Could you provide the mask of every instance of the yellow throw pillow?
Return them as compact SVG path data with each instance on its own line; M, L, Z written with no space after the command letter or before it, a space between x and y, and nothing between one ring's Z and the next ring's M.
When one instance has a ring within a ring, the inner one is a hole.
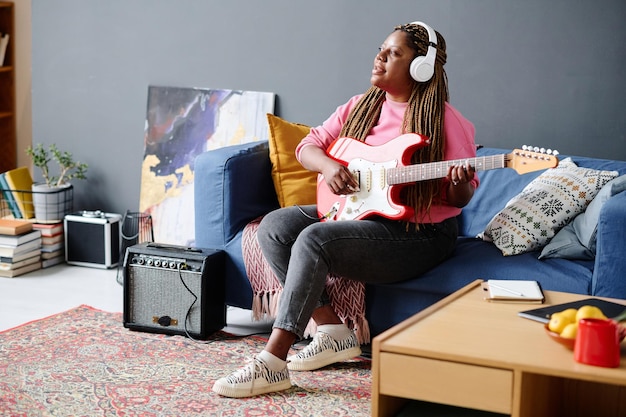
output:
M277 195L281 207L299 205L316 204L316 185L317 173L304 169L295 156L295 149L300 142L310 131L310 127L305 125L290 122L268 113L267 117L269 128L269 149L272 166L272 176Z

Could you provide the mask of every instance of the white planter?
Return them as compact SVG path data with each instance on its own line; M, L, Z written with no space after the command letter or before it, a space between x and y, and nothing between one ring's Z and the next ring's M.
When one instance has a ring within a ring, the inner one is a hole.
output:
M66 184L56 187L49 187L45 184L35 184L32 186L33 196L33 203L35 214L35 218L38 223L52 223L61 222L66 214L71 213L73 205L73 186L70 184Z

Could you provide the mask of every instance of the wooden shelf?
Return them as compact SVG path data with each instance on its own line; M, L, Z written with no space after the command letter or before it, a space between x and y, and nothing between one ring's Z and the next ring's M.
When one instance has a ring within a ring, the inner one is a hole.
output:
M15 41L14 18L14 2L0 1L0 33L4 34L9 33L9 41L4 60L4 65L0 67L0 156L0 172L4 172L11 169L16 168L17 160L17 152L16 123L15 111L16 107L15 78Z

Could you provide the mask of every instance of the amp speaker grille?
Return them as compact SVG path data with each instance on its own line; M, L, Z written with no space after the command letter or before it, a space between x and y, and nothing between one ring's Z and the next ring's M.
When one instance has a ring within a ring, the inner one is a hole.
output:
M202 338L224 327L226 316L224 297L223 251L216 251L193 249L167 246L167 251L157 244L149 243L128 247L124 263L124 326L132 330L169 334L177 334Z

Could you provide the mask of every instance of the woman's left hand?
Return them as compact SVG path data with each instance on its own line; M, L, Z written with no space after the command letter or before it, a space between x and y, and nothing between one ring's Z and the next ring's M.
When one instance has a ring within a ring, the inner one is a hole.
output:
M460 165L449 166L446 178L449 180L449 184L447 195L448 203L455 207L462 208L471 200L474 192L474 187L469 183L474 179L475 169L468 163Z
M470 182L474 177L475 171L473 167L468 163L461 165L453 165L448 168L447 178L453 186L456 186Z

